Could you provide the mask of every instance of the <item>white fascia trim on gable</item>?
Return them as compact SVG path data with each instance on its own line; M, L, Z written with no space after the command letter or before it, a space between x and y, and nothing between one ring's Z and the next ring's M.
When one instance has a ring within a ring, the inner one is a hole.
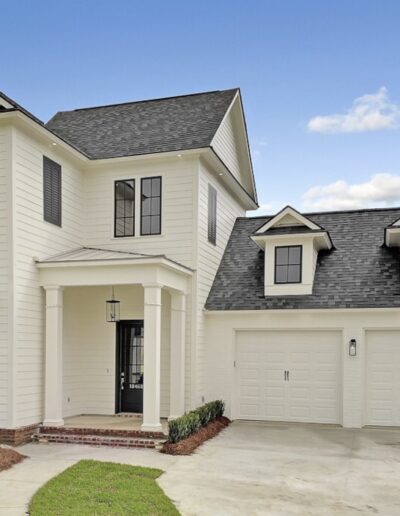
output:
M11 103L0 94L0 105L4 106L7 109L13 109L14 107Z
M272 218L266 223L257 230L256 233L263 233L278 224L281 219L288 215L292 216L298 223L295 225L300 225L305 226L312 230L322 230L322 228L290 206L286 206Z
M244 112L242 103L241 99L240 90L238 89L234 97L219 125L212 139L210 144L210 148L214 150L214 142L217 134L221 127L232 110L234 105L238 101L240 106L240 110L242 125L242 129L245 136L246 142L246 151L249 167L251 177L252 191L253 196L256 207L251 209L258 209L257 198L257 193L254 174L252 163L246 124L244 116ZM219 155L217 156L221 159Z

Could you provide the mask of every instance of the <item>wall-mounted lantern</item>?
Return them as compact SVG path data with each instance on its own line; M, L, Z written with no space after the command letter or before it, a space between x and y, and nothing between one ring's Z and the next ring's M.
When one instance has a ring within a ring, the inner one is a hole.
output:
M357 355L357 344L356 339L351 339L349 342L349 356L354 357Z
M115 299L114 292L114 287L112 287L112 297L111 299L106 301L106 321L109 322L116 322L120 321L120 301Z

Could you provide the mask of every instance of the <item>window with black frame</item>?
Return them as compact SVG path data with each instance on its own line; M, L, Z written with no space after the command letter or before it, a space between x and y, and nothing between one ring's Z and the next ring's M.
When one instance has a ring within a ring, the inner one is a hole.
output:
M114 233L115 237L125 237L134 236L135 232L135 182L132 178L131 180L119 180L115 182L115 222Z
M141 235L157 235L161 234L161 218L162 186L161 177L151 177L149 178L142 178L141 183Z
M295 246L279 246L275 247L275 284L301 283L302 271L302 246L297 245Z

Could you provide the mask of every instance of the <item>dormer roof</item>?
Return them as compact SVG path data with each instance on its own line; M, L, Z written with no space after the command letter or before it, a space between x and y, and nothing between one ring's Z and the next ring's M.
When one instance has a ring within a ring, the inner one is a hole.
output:
M303 215L295 209L288 205L281 210L274 216L271 218L259 228L258 228L256 232L257 234L264 233L273 228L281 228L286 227L295 228L299 228L303 227L309 230L318 230L320 231L324 229L307 217Z
M315 241L315 246L318 250L325 249L331 249L333 244L329 234L324 228L299 212L291 206L286 206L274 216L256 230L250 237L260 248L264 249L266 241L270 239L283 239L293 237L311 238Z

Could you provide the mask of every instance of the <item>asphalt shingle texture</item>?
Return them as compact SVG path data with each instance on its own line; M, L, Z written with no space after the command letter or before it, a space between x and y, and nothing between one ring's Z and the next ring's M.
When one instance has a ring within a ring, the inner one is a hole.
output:
M201 148L209 146L226 112L238 90L232 89L184 96L76 110L57 113L45 126L93 159L99 159Z
M322 213L307 215L311 220L328 231L335 247L330 251L321 251L318 256L312 295L292 296L264 296L264 252L251 240L250 236L271 218L239 218L236 222L206 303L206 310L248 310L281 309L372 308L400 307L400 252L398 248L388 248L384 246L384 228L400 218L400 209L391 209Z

